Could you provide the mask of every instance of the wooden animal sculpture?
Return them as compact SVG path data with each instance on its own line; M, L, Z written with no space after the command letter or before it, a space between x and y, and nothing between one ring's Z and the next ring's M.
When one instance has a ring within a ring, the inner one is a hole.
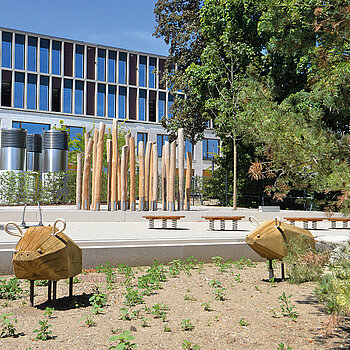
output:
M57 282L60 279L70 278L69 294L72 295L73 283L73 277L82 272L82 251L67 235L63 233L66 227L66 222L62 219L57 219L53 226L30 226L24 234L22 230L16 223L6 223L5 230L8 234L19 237L20 239L16 246L13 258L14 273L18 279L27 279L31 281L30 295L31 299L31 303L33 303L34 293L34 280L49 280L49 299L51 299L51 281L54 281L53 299L55 299ZM19 233L13 233L7 228L11 225L15 226ZM63 223L63 229L56 228L59 222Z
M315 241L313 236L309 231L286 223L282 223L277 216L274 220L268 220L264 221L246 237L246 243L258 254L262 257L269 259L269 278L273 278L272 260L275 259L281 260L286 256L288 252L286 243L287 244L291 239L302 236L306 237L305 244L315 249ZM284 267L282 263L282 279L284 279ZM249 218L251 223L253 218Z

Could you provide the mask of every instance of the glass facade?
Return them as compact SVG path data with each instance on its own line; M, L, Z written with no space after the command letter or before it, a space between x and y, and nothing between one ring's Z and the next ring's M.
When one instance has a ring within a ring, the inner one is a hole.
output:
M49 81L49 77L45 76L41 76L40 79L39 99L39 109L47 111L48 109Z
M146 99L147 91L145 90L141 90L140 88L139 93L139 99L138 104L139 112L138 116L140 117L138 119L142 121L145 121L146 119Z
M83 110L84 92L84 82L82 81L75 81L75 113L78 114L83 114Z
M84 76L84 46L80 45L76 45L75 60L75 77L79 78L83 78Z
M65 79L64 81L63 100L63 112L66 113L72 113L72 90L73 84L72 80L68 79Z
M15 75L14 94L14 107L21 108L25 107L24 106L24 73L22 73L16 72Z
M33 74L28 74L27 79L27 108L30 109L36 109L37 107L36 99L37 95L36 91L37 89L37 76Z
M185 142L185 158L187 158L187 152L193 153L192 154L192 155L194 154L193 149L193 145L190 141L186 139Z
M146 87L147 69L147 57L143 56L139 56L139 69L138 67L139 75L139 86L142 87Z
M16 34L15 37L15 69L25 70L24 69L24 49L25 39L24 35Z
M116 93L116 87L113 85L109 85L108 88L108 112L107 116L113 118L115 117L115 111Z
M162 148L165 143L168 139L168 135L166 135L158 134L157 137L157 145L158 153L158 157L161 157L162 155Z
M113 83L117 82L116 81L116 52L113 51L109 51L108 56L108 82Z
M125 87L119 87L119 91L118 106L118 118L123 119L127 118L126 117L126 91L127 91Z
M166 107L166 94L163 92L159 92L158 107L158 118L159 122L165 115L166 111L165 105Z
M61 74L61 42L55 41L53 41L52 44L52 74L59 75Z
M97 115L100 116L105 116L105 102L106 86L103 84L98 84L97 95Z
M37 70L37 38L28 36L28 40L27 59L27 70L29 71L36 72Z
M27 130L28 134L43 134L43 131L50 130L50 125L48 124L33 123L25 122L21 122L13 121L12 123L12 127L15 128L22 128Z
M102 49L98 49L98 53L97 68L97 79L100 81L105 81L105 64L106 54L106 50Z
M204 139L203 142L202 150L203 154L202 156L203 160L210 160L214 157L213 156L218 154L219 150L219 140L217 139Z
M156 71L155 73L156 67L156 62L157 62L156 58L150 57L149 60L149 88L156 88Z
M46 39L40 39L40 72L43 73L49 73L49 51L50 41Z
M119 84L126 84L126 76L127 58L127 54L122 52L120 52L119 55L119 65L118 63L119 71L119 78L118 80Z

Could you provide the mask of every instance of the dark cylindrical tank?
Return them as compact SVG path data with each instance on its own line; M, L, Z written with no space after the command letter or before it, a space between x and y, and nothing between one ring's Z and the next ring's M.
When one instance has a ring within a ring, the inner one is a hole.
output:
M41 172L42 170L42 136L39 134L30 134L28 135L27 136L27 170L30 171L34 171Z
M68 134L66 131L54 130L43 131L43 143L42 147L43 151L43 173L49 172L68 171Z
M26 170L26 154L27 136L27 132L25 129L17 128L11 128L5 129L1 129L1 137L0 160L0 170L18 170L22 171Z

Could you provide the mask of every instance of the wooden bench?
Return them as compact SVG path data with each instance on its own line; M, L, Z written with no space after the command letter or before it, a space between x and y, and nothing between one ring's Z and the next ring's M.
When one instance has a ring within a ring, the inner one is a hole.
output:
M336 228L336 223L339 222L343 222L343 228L348 228L348 223L350 220L350 218L328 218L327 220L331 222L331 229Z
M225 221L229 220L232 221L232 230L237 230L238 226L238 221L246 217L244 216L202 216L202 218L209 221L209 230L214 230L214 221L220 221L220 230L225 230Z
M323 218L314 218L296 217L284 217L284 219L290 221L290 224L294 226L295 226L295 222L303 222L303 227L304 229L308 229L308 222L312 222L312 229L317 229L317 222L322 221L325 219Z
M147 215L142 217L148 220L149 220L149 229L153 229L154 227L154 220L162 220L162 228L167 228L167 220L172 220L172 229L177 229L177 221L182 218L185 218L185 216L176 216L152 215Z

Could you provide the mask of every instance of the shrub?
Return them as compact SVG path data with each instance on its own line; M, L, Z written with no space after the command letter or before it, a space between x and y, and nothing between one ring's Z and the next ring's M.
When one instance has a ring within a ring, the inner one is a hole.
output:
M7 281L6 279L0 278L0 299L5 299L12 300L19 299L23 291L19 285L19 280L15 277Z

